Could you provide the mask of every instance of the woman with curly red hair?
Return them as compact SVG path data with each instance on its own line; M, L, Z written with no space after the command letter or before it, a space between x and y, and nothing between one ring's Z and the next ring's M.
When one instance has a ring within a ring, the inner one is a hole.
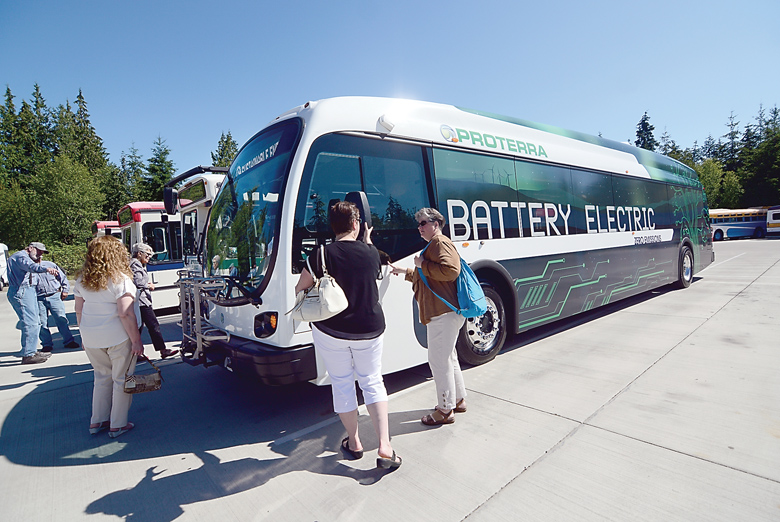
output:
M129 264L128 253L121 241L110 235L96 238L90 242L83 267L78 274L74 290L76 315L85 351L94 369L94 381L91 424L89 430L93 435L110 427L109 434L114 439L135 426L127 420L132 395L124 393L124 382L125 372L133 373L135 365L134 355L143 356L144 349L139 332L137 294Z

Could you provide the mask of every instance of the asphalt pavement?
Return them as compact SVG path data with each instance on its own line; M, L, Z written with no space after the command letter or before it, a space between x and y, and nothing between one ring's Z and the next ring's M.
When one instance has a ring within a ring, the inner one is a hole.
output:
M404 464L392 474L375 468L376 442L366 409L361 405L360 427L366 454L361 460L347 461L338 449L345 432L332 410L330 389L305 383L275 389L216 368L193 367L176 358L160 362L165 380L161 391L136 395L129 415L137 428L117 439L88 433L93 371L83 351L64 349L56 329L54 354L46 364L20 365L17 320L3 291L0 302L0 520L39 521L126 520L143 521L400 521L780 521L780 325L780 239L716 242L716 262L698 275L688 290L660 289L514 338L492 363L464 370L469 409L451 425L428 429L418 421L434 404L435 391L426 365L387 376L392 442ZM168 348L176 348L181 338L175 315L161 319ZM65 303L75 331L73 300ZM147 353L156 357L146 334Z

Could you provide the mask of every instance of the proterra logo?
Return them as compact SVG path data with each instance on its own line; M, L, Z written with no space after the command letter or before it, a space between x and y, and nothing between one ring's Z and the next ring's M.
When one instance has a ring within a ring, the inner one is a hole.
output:
M447 125L441 125L440 131L444 139L450 142L454 143L458 143L459 141L457 134L454 129Z

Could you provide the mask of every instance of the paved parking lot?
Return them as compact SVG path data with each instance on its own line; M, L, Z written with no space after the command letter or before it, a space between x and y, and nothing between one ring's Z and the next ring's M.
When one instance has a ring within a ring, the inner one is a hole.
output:
M92 373L84 352L56 347L48 363L21 367L15 316L3 294L0 304L0 520L217 520L332 521L336 520L617 521L780 521L780 352L778 348L780 296L780 240L745 240L716 243L717 262L697 276L689 290L659 290L518 338L492 363L465 370L470 409L452 425L430 429L418 420L433 404L434 388L424 365L387 377L393 445L405 462L399 470L390 474L374 469L375 443L368 415L361 406L361 432L368 455L359 461L345 461L337 448L345 433L331 407L330 389L306 384L271 389L216 368L191 367L178 359L161 362L165 380L162 391L135 396L130 415L137 429L117 439L88 435ZM162 320L169 347L177 347L180 333L173 316Z

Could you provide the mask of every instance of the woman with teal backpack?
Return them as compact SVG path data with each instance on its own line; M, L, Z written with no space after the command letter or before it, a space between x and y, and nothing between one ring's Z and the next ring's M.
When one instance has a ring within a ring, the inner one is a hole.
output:
M466 412L466 390L455 347L459 332L466 319L454 310L458 308L458 297L456 283L461 270L461 261L453 242L441 232L445 217L434 208L423 208L415 214L420 235L430 244L414 260L416 269L397 268L391 264L393 274L404 274L406 279L412 283L421 323L427 326L428 360L435 384L438 398L434 411L421 419L422 423L429 426L454 423L454 413ZM443 300L453 305L449 307Z

